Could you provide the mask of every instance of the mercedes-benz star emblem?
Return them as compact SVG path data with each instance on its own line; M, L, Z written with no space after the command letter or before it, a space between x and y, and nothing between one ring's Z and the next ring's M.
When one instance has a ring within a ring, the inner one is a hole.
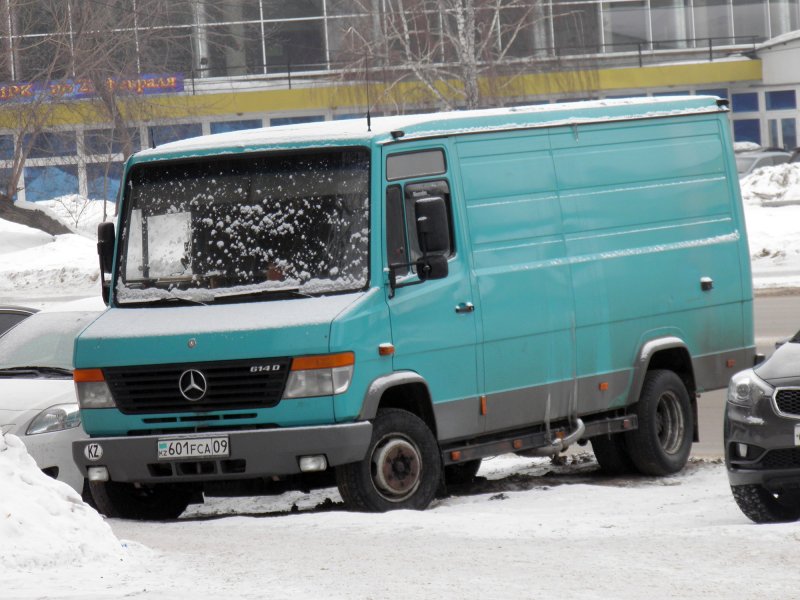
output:
M199 371L191 369L183 372L179 379L179 390L184 398L191 402L196 402L204 398L207 392L207 381L205 376Z

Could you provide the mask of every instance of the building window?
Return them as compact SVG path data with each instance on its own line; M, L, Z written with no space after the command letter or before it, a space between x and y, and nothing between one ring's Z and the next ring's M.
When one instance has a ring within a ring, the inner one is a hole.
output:
M769 91L765 92L765 102L767 110L792 110L796 109L796 96L794 90L783 90L781 91Z
M28 154L28 158L47 158L71 156L75 156L77 152L76 132L72 131L64 132L41 132L37 134L26 134L24 140L25 145L30 144L30 150Z
M698 89L696 92L697 95L704 95L715 96L719 97L723 99L729 99L728 89L724 88L719 89Z
M181 124L154 126L149 128L150 141L152 145L157 146L170 142L200 136L202 135L202 126L198 123L190 123L186 124Z
M78 174L77 165L55 165L40 167L28 167L24 168L25 190L25 197L28 202L35 202L62 196L79 193Z
M14 139L12 135L0 135L0 160L13 160L14 152Z
M290 125L325 121L324 116L320 115L313 115L309 116L283 117L270 119L270 126Z
M262 123L261 119L251 119L249 120L241 120L217 122L210 123L210 133L212 134L236 131L259 128L262 127Z
M122 177L123 167L122 163L118 162L112 162L110 163L97 163L87 164L86 168L87 182L87 192L90 199L113 201L116 199Z
M733 121L734 140L738 142L752 142L761 145L760 121L757 119L742 119Z
M766 13L764 2L760 0L733 0L733 19L734 31L736 38L736 43L750 43L767 39L768 35Z
M736 93L732 94L732 108L733 112L755 112L759 111L759 107L758 94L754 92L752 93Z
M644 0L634 0L622 2L611 2L605 5L604 18L605 38L607 45L610 41L611 46L610 50L614 52L629 52L636 51L640 46L649 48L648 35L648 12Z
M86 130L84 134L84 148L87 155L125 154L124 146L121 135L112 129L96 129ZM140 149L139 131L134 128L128 128L128 134L131 144L130 153L134 152Z

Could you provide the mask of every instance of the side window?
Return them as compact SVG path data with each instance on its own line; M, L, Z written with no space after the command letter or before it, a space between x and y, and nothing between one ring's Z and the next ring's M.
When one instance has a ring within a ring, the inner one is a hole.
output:
M395 185L388 187L386 193L387 240L388 264L395 265L413 263L422 257L422 253L417 232L416 202L421 199L431 197L441 197L444 201L447 215L449 239L449 249L443 253L448 258L456 254L454 238L451 199L449 185L445 179L432 181L408 183L403 186ZM399 267L394 270L399 277L410 272L408 267Z

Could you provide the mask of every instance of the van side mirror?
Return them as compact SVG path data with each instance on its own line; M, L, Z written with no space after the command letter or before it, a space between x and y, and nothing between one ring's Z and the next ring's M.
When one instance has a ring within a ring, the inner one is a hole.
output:
M447 211L444 199L436 195L417 199L414 204L416 219L417 235L423 255L432 254L439 254L446 255L450 253L450 234Z
M416 265L416 269L419 280L423 281L439 279L443 279L448 275L449 269L447 258L444 254L438 254L425 257L417 261Z
M110 296L110 277L106 280L106 275L110 276L113 265L115 237L115 228L113 223L107 222L103 222L98 225L97 235L98 239L97 244L97 251L99 256L101 289L104 302L108 305Z

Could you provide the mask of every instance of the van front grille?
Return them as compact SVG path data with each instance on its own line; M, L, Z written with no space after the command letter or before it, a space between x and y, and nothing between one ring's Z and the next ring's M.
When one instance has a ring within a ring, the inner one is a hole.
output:
M142 414L265 408L277 405L282 396L288 375L290 364L290 358L274 358L261 360L232 361L111 368L102 369L118 409L125 414Z
M800 415L800 388L782 388L777 391L775 397L776 403L779 411L785 414Z

